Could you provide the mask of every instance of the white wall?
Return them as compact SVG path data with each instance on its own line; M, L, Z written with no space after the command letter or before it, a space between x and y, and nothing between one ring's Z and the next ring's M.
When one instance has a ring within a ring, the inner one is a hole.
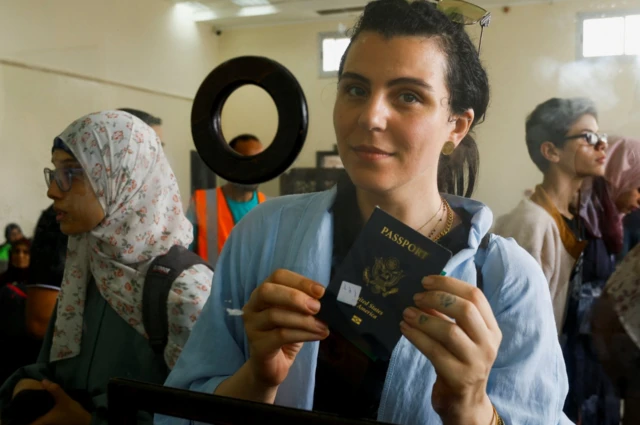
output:
M204 78L217 64L217 38L208 25L196 25L170 2L159 0L111 0L107 2L92 0L7 0L0 5L0 191L0 230L10 221L18 222L29 235L40 213L48 204L42 170L50 162L50 147L54 136L81 115L98 110L128 106L144 110L163 118L166 150L179 181L183 199L188 199L190 182L188 151L193 148L189 125L190 121L191 99ZM95 82L60 74L56 70L106 81ZM37 67L31 70L21 65ZM118 83L134 88L119 87Z
M479 127L477 133L482 160L480 182L475 197L491 206L497 216L506 212L519 201L525 189L532 187L541 180L541 175L528 157L524 140L524 122L527 115L539 103L553 96L589 96L596 100L601 113L601 127L610 133L640 134L640 121L633 118L637 107L640 66L632 61L590 61L576 62L576 19L579 12L621 9L640 10L639 0L582 0L512 6L507 14L500 8L494 8L492 24L485 32L481 56L488 70L492 89L492 99L486 122ZM309 102L311 122L307 143L296 164L300 166L315 166L315 151L330 149L335 142L331 114L335 98L336 80L318 78L318 33L337 31L340 24L350 26L349 20L341 21L226 30L220 38L220 60L244 54L265 55L287 66L300 81ZM260 131L273 118L271 114L248 117L239 108L228 119L234 126ZM268 185L271 191L278 189L275 182ZM472 35L477 36L477 28L470 28ZM245 105L252 99L245 99Z

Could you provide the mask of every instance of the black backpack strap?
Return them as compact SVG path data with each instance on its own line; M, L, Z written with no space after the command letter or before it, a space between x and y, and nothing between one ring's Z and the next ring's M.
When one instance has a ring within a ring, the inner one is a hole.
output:
M477 287L482 291L484 291L484 286L482 270L482 266L484 265L484 256L481 262L476 261L477 279ZM486 255L486 250L488 249L491 239L491 233L487 233L483 238L478 249L478 254L482 255Z
M173 283L183 271L197 264L205 265L213 270L209 264L196 254L181 246L174 245L167 254L155 258L152 262L146 275L143 289L142 312L144 326L151 346L156 353L162 356L168 339L168 324L167 301L169 292Z

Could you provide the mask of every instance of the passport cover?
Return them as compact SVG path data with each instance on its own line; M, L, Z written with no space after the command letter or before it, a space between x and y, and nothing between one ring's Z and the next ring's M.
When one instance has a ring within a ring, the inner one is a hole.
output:
M424 291L421 282L424 277L431 275L440 275L445 266L452 256L451 252L380 209L376 208L333 277L321 302L321 310L316 316L328 325L331 332L338 332L353 343L373 360L389 360L392 352L401 336L400 325L404 309L415 304L413 300L414 295Z

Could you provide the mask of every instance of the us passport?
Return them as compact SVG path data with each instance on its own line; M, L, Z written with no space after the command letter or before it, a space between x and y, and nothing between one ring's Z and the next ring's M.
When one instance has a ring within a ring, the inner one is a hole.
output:
M373 360L389 360L392 352L401 336L400 325L404 309L415 304L413 300L414 295L424 291L421 282L424 277L431 275L439 275L452 256L451 252L380 209L376 208L332 279L321 301L321 309L317 316L329 326L331 332L337 332L350 341Z

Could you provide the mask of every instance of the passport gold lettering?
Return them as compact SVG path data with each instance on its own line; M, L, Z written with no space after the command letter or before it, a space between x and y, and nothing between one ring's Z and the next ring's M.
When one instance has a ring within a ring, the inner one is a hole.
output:
M382 310L381 310L373 304L370 304L370 309L375 313L379 315L383 315L383 314Z
M381 234L399 245L403 248L406 249L417 257L423 260L430 254L415 244L410 242L407 238L401 236L397 233L391 231L388 227L384 226L382 229Z
M357 308L365 312L368 308L369 309L374 313L378 315L383 315L383 311L378 307L369 301L366 301L363 297L359 297L358 302Z
M377 319L377 315L375 314L370 310L364 307L360 304L357 305L357 309L358 309L373 319Z

